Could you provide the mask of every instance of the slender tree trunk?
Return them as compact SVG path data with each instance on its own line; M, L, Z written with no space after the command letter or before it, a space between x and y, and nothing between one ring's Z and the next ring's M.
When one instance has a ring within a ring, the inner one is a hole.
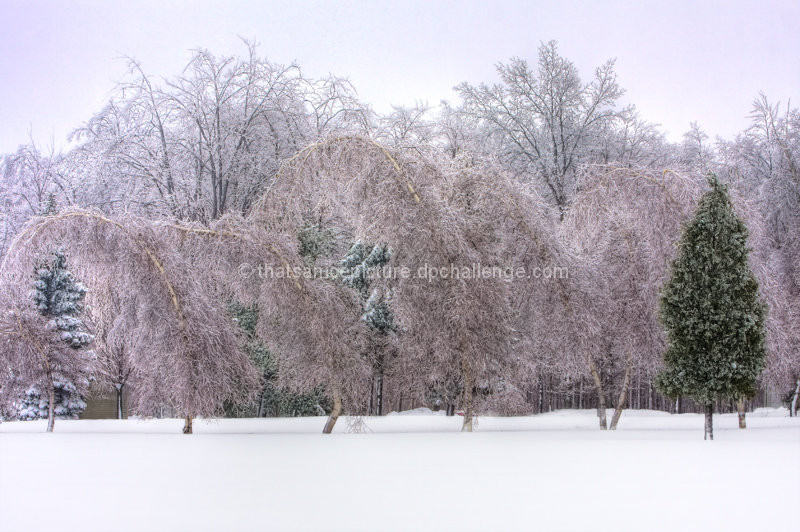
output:
M796 382L796 387L793 396L790 408L790 415L797 416L798 397L800 394L800 377Z
M544 409L544 387L543 378L540 379L538 390L538 413L543 413Z
M607 430L606 407L606 400L605 393L603 389L602 380L594 361L590 359L589 361L590 369L597 393L598 399L597 412L599 423L599 428L602 430Z
M374 403L375 379L373 378L370 382L369 394L368 395L369 399L368 400L367 415L369 416L373 415L374 409Z
M739 426L740 429L746 429L746 405L744 397L740 397L737 402L737 407Z
M341 395L338 388L334 388L333 393L333 407L330 415L323 429L323 434L331 434L334 427L342 411L342 400Z
M446 416L451 417L455 415L455 405L449 402L446 406Z
M471 371L466 366L466 361L462 361L463 367L462 366L464 386L464 418L462 428L462 432L472 432L473 428L473 387L474 385Z
M192 434L193 432L193 416L188 414L185 418L185 423L183 429L183 434Z
M705 406L705 427L704 440L713 440L713 415L714 407L713 403L707 403Z
M124 383L115 385L116 390L117 408L117 419L123 419L123 393Z
M49 388L48 392L49 396L48 422L46 432L53 432L55 419L55 387L52 378L48 379L49 384Z
M629 357L627 363L622 386L613 416L612 417L610 428L612 430L616 430L618 422L626 403L628 391L629 391L631 380L632 362Z
M471 382L465 389L464 414L464 418L462 428L462 432L473 432L473 394Z
M575 394L574 385L570 380L568 375L567 380L567 386L569 387L568 391L569 395L569 408L574 410L575 406Z
M257 413L257 418L265 417L265 409L264 405L266 396L266 390L267 392L266 385L262 390L259 396L259 401Z
M382 417L383 413L383 389L384 379L383 370L381 370L378 375L376 387L376 391L377 415Z

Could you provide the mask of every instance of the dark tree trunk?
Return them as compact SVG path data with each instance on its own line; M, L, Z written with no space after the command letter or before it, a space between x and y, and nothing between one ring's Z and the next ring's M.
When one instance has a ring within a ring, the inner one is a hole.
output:
M449 402L446 406L446 416L450 417L455 415L455 405Z
M737 409L739 425L739 429L746 429L746 405L744 397L740 397L737 402Z
M382 369L378 375L376 387L376 399L377 415L382 417L383 413L383 389L384 377Z
M713 415L714 407L713 403L707 403L704 408L705 416L705 425L704 440L713 440Z
M375 379L373 378L370 382L370 386L368 394L367 416L373 415L374 411L374 403Z
M629 389L630 388L632 364L631 360L629 358L626 368L621 391L616 406L611 422L610 429L612 430L616 430L620 417L625 406Z
M798 397L800 394L800 379L797 379L796 383L796 387L793 395L792 400L790 407L790 415L797 416Z
M53 432L55 419L55 387L52 378L49 379L49 388L48 392L49 396L48 422L46 432Z
M265 386L259 396L259 401L257 413L257 418L265 417L265 408L264 406L267 390Z
M123 419L123 392L124 384L119 384L115 386L116 390L117 408L117 419Z
M193 432L193 416L189 415L185 417L185 423L183 429L183 434L192 434Z
M334 427L342 411L342 399L338 389L334 389L333 396L333 407L330 415L323 429L323 434L331 434Z
M538 390L538 413L543 413L544 409L544 385L543 380L541 377L540 380Z

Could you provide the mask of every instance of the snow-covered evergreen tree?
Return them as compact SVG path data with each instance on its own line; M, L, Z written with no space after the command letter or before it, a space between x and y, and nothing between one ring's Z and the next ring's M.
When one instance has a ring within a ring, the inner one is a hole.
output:
M37 311L47 319L47 328L54 336L54 349L68 349L82 352L83 356L77 359L79 368L61 368L55 363L48 373L48 382L35 383L27 391L19 405L19 417L26 420L48 418L48 431L52 430L54 418L76 419L86 406L81 391L88 387L88 362L92 354L87 348L93 339L92 335L86 332L80 316L83 311L82 302L86 294L86 287L76 280L67 268L66 257L62 251L56 251L51 262L41 263L36 269L34 287L30 294ZM50 360L76 360L71 357L55 357ZM72 378L65 376L65 369L72 374Z
M385 245L368 245L359 241L354 244L341 262L343 276L342 282L360 293L363 302L361 320L365 322L371 332L368 357L374 373L376 403L373 410L370 398L370 411L374 411L380 416L383 412L383 384L386 371L393 352L387 342L387 335L397 331L390 305L390 294L380 288L373 285L371 277L391 260L391 249Z
M55 417L62 419L76 419L86 409L86 403L78 392L76 386L67 379L54 380ZM49 394L43 394L39 386L35 385L29 388L20 404L18 415L19 419L24 420L47 419L49 412Z
M258 337L256 330L259 308L257 303L247 305L237 302L233 302L228 305L229 312L240 329L245 351L261 375L261 387L255 404L225 404L225 414L230 417L292 417L322 415L330 412L330 401L321 390L314 390L304 393L296 392L281 386L278 381L278 360Z
M747 229L743 221L735 214L725 186L713 175L709 175L710 190L702 197L694 217L684 230L677 257L673 263L671 277L662 289L660 317L667 334L668 346L664 359L666 367L658 377L658 385L667 396L689 395L705 406L705 439L713 439L713 402L720 397L735 399L755 394L756 380L764 368L765 348L765 306L759 295L759 285L748 263Z

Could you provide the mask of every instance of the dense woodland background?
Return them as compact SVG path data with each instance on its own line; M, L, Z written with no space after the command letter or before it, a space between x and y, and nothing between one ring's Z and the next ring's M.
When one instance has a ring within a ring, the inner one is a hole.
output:
M462 102L398 108L386 116L374 113L345 78L308 79L298 65L272 64L251 44L240 57L223 57L198 49L180 75L156 80L136 61L110 101L73 133L71 150L54 154L29 143L3 157L0 178L0 235L6 356L36 358L26 347L42 326L28 297L37 261L56 248L64 249L70 269L87 287L85 323L94 337L94 358L72 369L83 393L125 389L131 411L141 414L220 415L301 415L342 410L351 414L382 413L419 406L471 412L528 413L566 407L695 409L691 401L661 396L652 384L665 350L657 303L683 226L706 187L705 175L712 171L729 187L737 212L750 228L751 263L767 306L768 360L754 404L764 404L768 391L789 402L800 372L800 111L756 94L751 109L732 109L731 113L750 114L752 125L732 139L711 139L693 123L679 144L668 142L658 126L619 102L623 93L610 60L585 80L553 42L541 45L536 65L517 58L498 64L499 84L455 86ZM569 274L512 279L374 279L368 274L381 266L417 268L427 265L566 269ZM340 267L338 275L310 279L298 274L276 279L242 274L242 265ZM29 383L13 375L0 379L6 406ZM735 408L733 400L720 402L719 409Z

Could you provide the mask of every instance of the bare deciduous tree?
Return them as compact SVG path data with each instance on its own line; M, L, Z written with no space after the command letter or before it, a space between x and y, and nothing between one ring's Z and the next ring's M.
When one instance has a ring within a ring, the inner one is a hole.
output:
M540 45L537 72L532 71L525 60L514 57L508 64L498 63L497 68L503 84L473 86L463 83L455 87L464 101L464 112L486 126L490 135L500 136L499 155L509 169L517 173L524 179L534 181L543 195L564 214L575 188L575 173L582 163L591 162L590 155L607 123L616 119L619 113L615 108L616 102L624 92L617 83L613 59L597 68L593 80L588 83L582 81L574 64L560 55L555 40Z
M611 429L615 429L626 402L633 371L641 371L651 376L659 366L665 340L657 317L658 292L665 279L682 223L690 214L700 191L697 181L674 172L657 173L629 168L591 166L585 169L581 186L561 228L562 236L576 255L577 290L582 291L583 303L572 308L575 318L573 336L575 343L571 353L580 358L570 363L573 367L582 360L584 370L590 375L598 397L599 428L606 429L606 396L616 387L615 411L611 421Z

